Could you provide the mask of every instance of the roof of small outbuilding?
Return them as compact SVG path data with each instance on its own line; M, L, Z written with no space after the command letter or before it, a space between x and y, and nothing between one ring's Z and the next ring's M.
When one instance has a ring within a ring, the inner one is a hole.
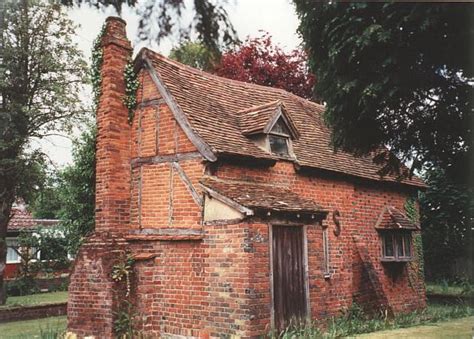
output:
M420 228L418 224L413 222L402 212L394 206L385 206L381 213L377 222L374 228L381 230L394 230L398 229L403 230L419 230Z
M204 189L209 193L216 193L231 200L237 204L252 210L262 210L288 212L313 213L328 213L322 207L311 200L303 198L287 188L275 185L244 181L224 180L213 177L204 177L200 182Z
M33 230L39 227L47 227L56 226L59 222L59 220L53 219L38 219L34 218L30 212L24 208L18 207L12 207L12 216L8 224L7 229L9 231Z
M357 157L341 151L335 152L330 145L330 131L323 121L322 115L324 106L304 99L284 90L222 78L170 60L159 54L147 49L142 49L136 60L148 60L151 67L166 88L177 107L182 111L194 134L203 141L216 156L223 155L242 156L263 159L278 159L273 155L258 147L245 133L248 129L248 119L242 115L257 106L272 107L273 103L281 102L299 134L299 138L293 141L293 150L296 157L295 162L300 166L325 170L378 181L399 182L395 176L379 176L380 166L374 163L371 157ZM422 187L426 186L418 177L400 181L405 184ZM267 115L263 109L254 123L260 126ZM245 128L241 127L241 121L245 121Z

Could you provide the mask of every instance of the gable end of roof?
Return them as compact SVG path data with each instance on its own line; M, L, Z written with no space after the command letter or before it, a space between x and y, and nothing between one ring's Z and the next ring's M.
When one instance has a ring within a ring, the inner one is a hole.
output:
M216 162L217 158L210 146L194 131L186 116L172 95L168 90L165 84L162 80L159 74L153 65L151 61L147 56L147 49L142 49L135 59L135 69L136 73L142 67L148 71L156 87L169 107L174 117L183 131L205 159L212 162Z

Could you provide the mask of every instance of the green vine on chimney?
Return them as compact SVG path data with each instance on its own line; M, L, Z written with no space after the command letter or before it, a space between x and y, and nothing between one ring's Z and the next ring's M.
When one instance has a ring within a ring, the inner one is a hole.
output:
M126 66L124 71L125 87L125 95L123 99L124 104L128 109L128 119L130 124L132 123L134 114L134 110L137 104L137 99L136 95L139 84L136 73L135 74L133 63L131 59L130 59Z
M102 39L106 31L106 27L104 23L98 35L93 43L91 61L91 68L89 73L91 81L92 87L93 96L94 114L97 111L99 103L101 92L101 82L102 84L101 70L103 62L103 56Z

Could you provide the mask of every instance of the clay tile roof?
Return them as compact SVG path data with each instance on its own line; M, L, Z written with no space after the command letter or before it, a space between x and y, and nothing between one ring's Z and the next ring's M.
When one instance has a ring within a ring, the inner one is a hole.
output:
M216 155L226 155L241 156L265 159L276 159L273 155L260 148L249 138L244 135L253 125L260 128L276 104L280 101L299 134L299 138L293 142L293 150L296 157L295 161L299 166L320 169L380 181L399 182L395 176L381 177L378 173L380 166L375 164L370 157L357 157L341 151L335 152L330 145L330 132L322 118L324 106L304 99L284 90L222 78L193 68L168 59L163 56L145 48L139 55L140 59L144 55L149 61L178 107L182 110L194 133L208 144ZM422 187L426 186L418 177L401 181L406 184ZM256 112L253 122L251 112Z
M286 188L278 186L245 181L231 181L223 180L212 177L204 177L200 182L206 191L212 193L216 193L229 199L242 206L252 210L266 210L288 212L315 213L328 213L321 206L310 200L303 198Z
M411 221L407 216L394 206L386 206L381 213L375 227L376 229L385 230L403 229L408 230L419 230L420 228L418 224Z
M41 226L46 227L54 226L58 224L60 220L50 219L37 219L33 218L30 212L23 208L14 207L12 210L12 216L7 227L8 231L33 230Z
M255 106L245 109L238 112L239 116L240 127L243 134L251 134L257 132L262 132L267 125L269 121L275 113L278 108L279 103L281 103L279 100L261 105Z

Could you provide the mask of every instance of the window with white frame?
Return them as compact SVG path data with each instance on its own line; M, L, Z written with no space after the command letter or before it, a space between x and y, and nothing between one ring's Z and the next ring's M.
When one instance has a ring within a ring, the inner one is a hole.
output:
M6 262L7 264L14 263L20 263L21 259L19 254L17 250L18 250L18 243L17 239L13 238L8 238L6 239L7 249L7 255Z

